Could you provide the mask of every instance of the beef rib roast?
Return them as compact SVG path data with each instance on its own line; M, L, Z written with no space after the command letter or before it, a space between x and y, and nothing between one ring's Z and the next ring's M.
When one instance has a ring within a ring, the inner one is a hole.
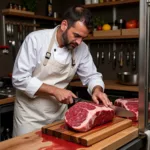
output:
M128 118L131 119L134 121L138 121L138 105L139 101L138 98L129 98L127 99L116 99L114 103L114 105L122 107L126 109L127 110L132 111L135 115L135 117Z
M104 124L113 120L115 114L114 110L108 107L106 107L103 105L99 105L94 103L88 102L79 102L69 108L65 114L65 121L68 126L73 129L80 132L85 132L93 128L94 127Z

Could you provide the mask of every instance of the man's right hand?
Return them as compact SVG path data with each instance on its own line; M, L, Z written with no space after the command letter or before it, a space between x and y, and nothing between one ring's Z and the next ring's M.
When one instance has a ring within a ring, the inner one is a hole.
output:
M36 93L35 95L44 96L53 96L61 103L68 104L72 104L73 102L73 98L77 98L77 97L74 93L69 90L63 89L50 85L43 83L42 85Z
M53 93L57 100L62 103L68 104L72 104L73 102L73 97L76 98L77 98L77 96L69 90L58 88L57 87L54 91L54 93Z

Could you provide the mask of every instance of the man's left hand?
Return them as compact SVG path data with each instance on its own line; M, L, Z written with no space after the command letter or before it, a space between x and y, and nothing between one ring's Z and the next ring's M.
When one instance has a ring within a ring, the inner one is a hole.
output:
M99 87L95 87L93 91L92 97L93 101L97 104L99 104L99 101L103 101L101 102L107 107L111 106L112 105L112 101L111 103L107 96L102 90L102 88L98 86Z

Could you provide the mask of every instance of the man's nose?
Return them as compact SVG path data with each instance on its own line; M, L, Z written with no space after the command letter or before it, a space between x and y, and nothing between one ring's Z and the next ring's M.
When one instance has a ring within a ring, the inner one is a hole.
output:
M82 41L82 38L77 38L76 41L77 44L80 45Z

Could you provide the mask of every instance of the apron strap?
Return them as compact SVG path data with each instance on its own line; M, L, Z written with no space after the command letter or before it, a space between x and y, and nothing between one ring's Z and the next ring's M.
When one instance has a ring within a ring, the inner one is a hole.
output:
M43 64L45 67L47 65L49 58L50 60L51 54L51 50L53 46L55 40L55 36L58 28L59 26L55 29L55 30L52 36L52 38L49 45L48 50L46 53L45 58ZM74 50L71 51L72 55L72 66L75 66L75 61L74 54Z
M72 66L75 66L75 55L74 57L75 53L74 55L74 50L71 51L72 55Z
M55 29L55 30L52 36L52 38L49 45L48 50L46 53L45 58L43 64L45 67L47 65L49 58L50 60L51 54L51 50L53 46L55 40L55 36L58 28L59 26Z

